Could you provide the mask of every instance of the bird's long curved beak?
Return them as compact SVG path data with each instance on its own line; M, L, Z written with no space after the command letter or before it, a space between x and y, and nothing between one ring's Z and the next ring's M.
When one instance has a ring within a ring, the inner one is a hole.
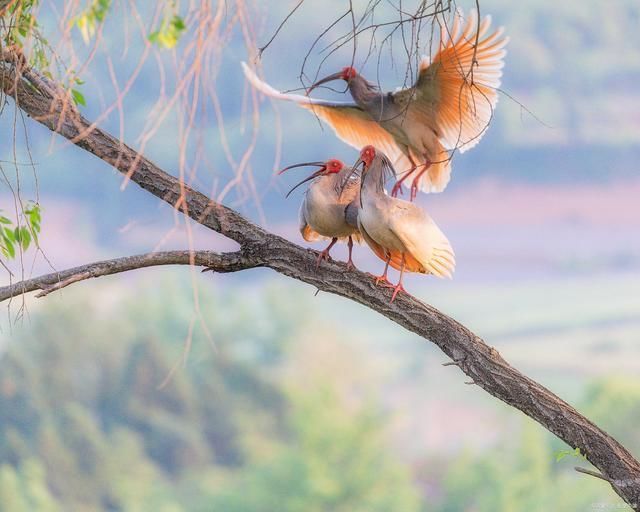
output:
M316 162L308 162L291 165L284 168L278 172L278 176L287 171L291 169L298 168L306 166L317 166L323 168L325 167L325 162L318 161Z
M358 170L358 167L362 164L364 167L364 161L360 157L356 162L351 168L351 170L343 179L340 185L340 197L346 185L346 184L354 173Z
M306 94L308 95L310 94L312 90L321 85L335 80L342 79L342 72L339 72L332 74L316 82L307 90Z
M305 166L317 166L321 168L316 171L290 189L284 198L288 198L291 193L299 187L305 183L313 179L322 175L326 172L326 162L307 162L289 166L283 169L278 173L279 175L288 170Z

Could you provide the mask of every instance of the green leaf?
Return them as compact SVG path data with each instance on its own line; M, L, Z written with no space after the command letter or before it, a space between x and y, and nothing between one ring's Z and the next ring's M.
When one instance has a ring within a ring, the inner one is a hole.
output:
M22 227L20 231L20 242L22 246L23 250L27 250L32 240L31 234L28 227Z
M2 248L2 251L5 255L6 256L10 258L14 258L15 256L15 250L13 242L5 238L4 240L4 244Z
M71 89L71 93L73 98L73 101L78 105L86 106L86 101L82 93L76 89Z
M9 219L3 216L0 216L0 223L5 224L12 224L12 221Z
M181 32L185 30L186 29L186 25L184 21L180 16L176 15L175 15L172 20L172 24L174 28L177 32Z
M15 242L15 237L14 230L8 228L4 228L3 233L3 237L10 242Z
M560 450L555 453L556 457L556 462L558 462L568 456L574 456L572 457L582 458L586 460L586 455L582 454L580 449L581 448L577 447L573 450Z
M182 34L186 29L186 25L182 17L174 15L170 18L165 18L162 23L159 29L149 34L148 39L152 43L167 49L170 49L176 46Z

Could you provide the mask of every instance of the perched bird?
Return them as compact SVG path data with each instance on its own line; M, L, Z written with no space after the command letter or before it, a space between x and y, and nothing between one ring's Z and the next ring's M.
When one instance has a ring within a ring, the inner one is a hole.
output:
M290 169L306 166L319 166L318 170L297 184L287 193L287 197L298 187L307 182L313 180L306 193L299 210L299 228L304 240L310 242L325 238L331 238L330 244L318 255L317 266L324 259L329 259L329 252L338 240L348 239L349 256L347 264L348 268L354 268L352 257L353 240L360 241L360 236L357 225L357 205L356 201L360 186L360 175L336 159L331 159L325 162L310 162L293 165L281 170L280 174Z
M336 102L313 99L305 96L280 93L261 80L243 63L245 75L251 84L266 95L294 102L310 110L333 127L338 137L358 149L372 143L387 154L402 176L392 190L393 197L400 191L402 182L412 175L411 200L419 189L428 192L441 192L450 180L451 158L446 150L466 151L476 145L486 130L497 102L506 44L508 39L502 36L503 28L488 34L491 20L487 16L479 25L474 11L463 26L462 14L456 11L452 28L443 26L437 52L432 59L424 57L420 63L418 77L413 87L385 93L363 77L352 67L345 67L340 72L327 76L312 85L307 94L317 86L335 80L345 80L354 102Z
M399 291L404 291L402 280L405 271L429 274L451 278L455 265L454 253L449 241L427 213L419 205L400 199L391 197L385 192L384 183L386 178L394 174L392 163L382 152L371 145L364 147L352 171L353 173L363 164L357 220L360 233L373 252L386 262L384 273L376 279L376 285L381 281L390 286L387 275L389 264L400 271L400 278L394 289L391 299L392 303Z

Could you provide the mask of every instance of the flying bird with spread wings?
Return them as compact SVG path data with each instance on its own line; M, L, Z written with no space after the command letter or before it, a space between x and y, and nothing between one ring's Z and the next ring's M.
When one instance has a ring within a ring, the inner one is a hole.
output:
M401 189L401 183L412 175L411 200L419 190L427 192L441 192L449 182L451 170L451 151L458 150L462 153L475 146L486 131L498 99L498 93L508 38L504 37L502 27L490 33L491 18L487 16L479 23L474 12L465 20L460 12L455 12L452 27L442 26L437 53L432 58L424 57L420 64L417 81L412 87L386 93L367 80L352 67L345 67L339 72L326 77L313 84L307 94L318 86L334 80L344 80L353 98L352 102L337 102L311 98L307 96L281 93L260 79L246 64L242 63L245 75L253 86L267 96L294 102L312 112L331 126L339 138L358 149L371 144L384 151L398 170L399 179L391 190L394 197Z

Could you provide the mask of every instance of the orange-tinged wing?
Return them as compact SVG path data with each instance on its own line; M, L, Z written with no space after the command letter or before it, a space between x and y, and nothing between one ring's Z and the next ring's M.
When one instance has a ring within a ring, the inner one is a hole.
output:
M459 149L462 153L476 145L486 130L491 119L498 99L497 90L500 85L504 57L506 53L505 46L508 42L501 28L487 35L491 21L490 17L485 17L479 25L474 10L464 25L461 13L457 12L454 16L454 22L450 32L443 26L438 52L432 60L424 58L420 65L420 74L413 93L415 97L408 107L417 116L434 116L440 139L446 149Z
M338 137L346 143L359 150L363 147L370 144L382 150L398 168L403 170L411 167L410 162L395 142L393 137L356 104L352 102L334 102L316 99L301 95L281 93L262 80L243 62L242 66L245 75L250 84L262 93L270 97L293 102L301 107L311 111L321 119L331 126Z
M422 268L424 272L438 276L451 278L455 269L455 256L449 240L425 211L414 205L401 202L396 204L397 209L394 215L391 215L389 228L402 243L406 249L404 258L409 261L408 256Z
M362 225L359 222L359 228L363 238L369 247L382 261L387 262L387 253L383 247L370 237ZM391 267L397 270L401 270L402 255L396 251L390 251L391 258L389 262Z

